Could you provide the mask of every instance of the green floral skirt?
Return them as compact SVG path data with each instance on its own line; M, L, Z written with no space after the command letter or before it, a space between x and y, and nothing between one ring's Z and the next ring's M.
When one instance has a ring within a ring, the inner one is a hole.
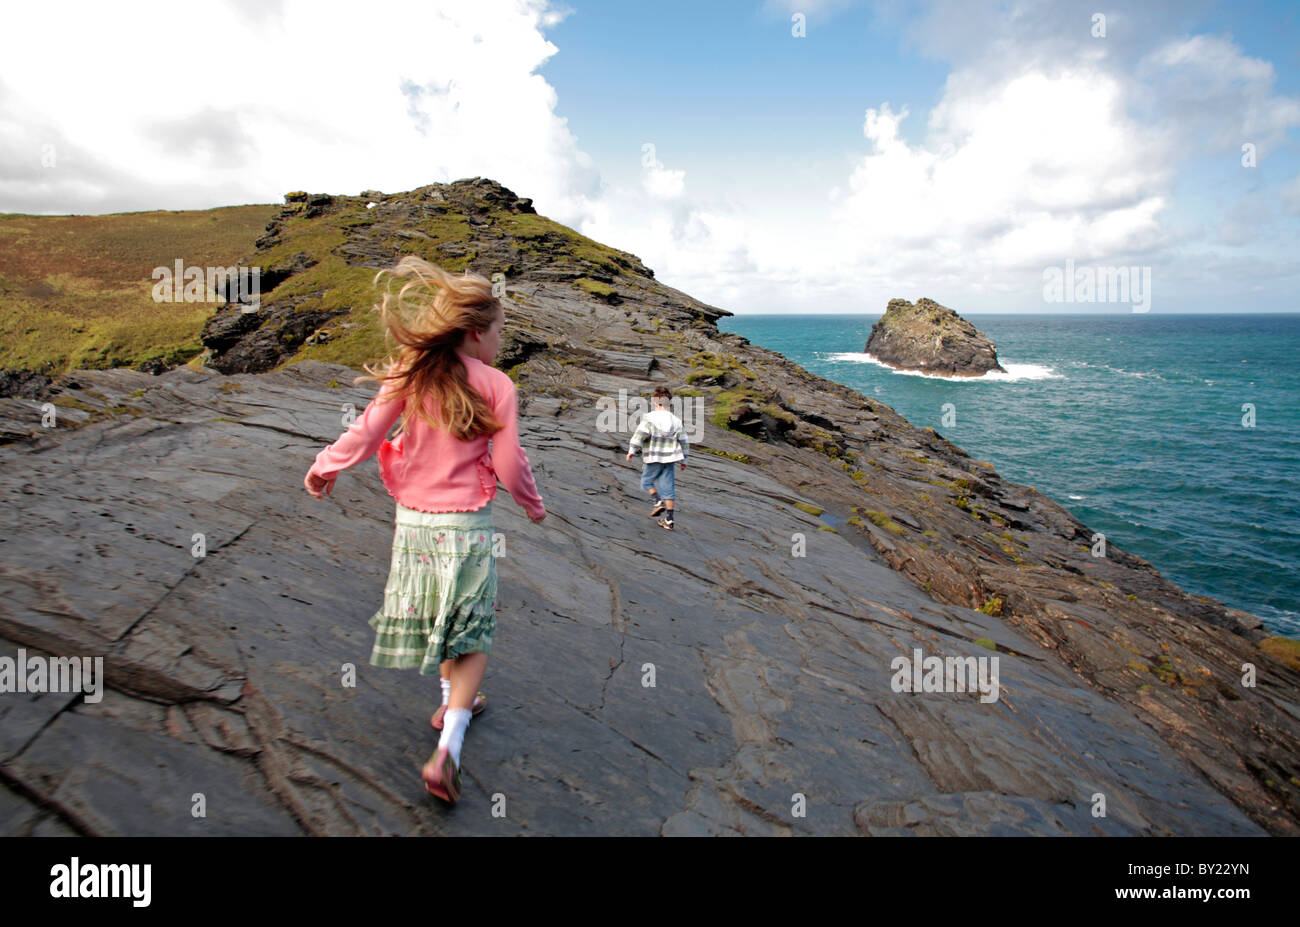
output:
M383 606L368 622L377 633L370 661L372 665L399 668L419 668L420 675L438 675L440 662L467 653L490 651L494 635L497 578L493 547L491 502L475 512L425 513L397 504L391 571L385 589Z

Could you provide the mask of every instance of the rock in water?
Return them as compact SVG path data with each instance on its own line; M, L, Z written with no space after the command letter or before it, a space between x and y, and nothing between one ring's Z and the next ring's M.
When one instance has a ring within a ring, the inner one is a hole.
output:
M927 298L921 298L915 305L903 299L891 299L884 315L872 327L865 349L866 353L895 368L951 376L980 376L990 371L1007 372L998 363L995 345L989 339L954 311Z

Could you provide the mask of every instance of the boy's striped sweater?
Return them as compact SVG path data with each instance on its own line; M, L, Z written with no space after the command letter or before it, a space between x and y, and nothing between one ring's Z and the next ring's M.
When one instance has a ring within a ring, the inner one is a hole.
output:
M667 409L655 409L643 417L631 440L628 453L634 453L640 448L644 463L686 461L688 444L683 425L680 419Z

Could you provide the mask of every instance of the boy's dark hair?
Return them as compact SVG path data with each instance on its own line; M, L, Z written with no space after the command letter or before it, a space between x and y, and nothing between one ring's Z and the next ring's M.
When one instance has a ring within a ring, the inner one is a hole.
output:
M660 385L653 391L652 398L657 400L661 399L667 402L671 400L672 396L671 392L666 386Z

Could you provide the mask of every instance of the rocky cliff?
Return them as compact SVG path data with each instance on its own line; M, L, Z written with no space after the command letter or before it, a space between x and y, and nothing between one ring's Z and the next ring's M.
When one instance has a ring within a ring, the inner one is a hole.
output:
M884 314L872 327L864 351L892 367L945 376L980 376L991 371L1006 372L997 361L996 348L990 340L955 311L923 297L915 305L903 299L891 299Z
M1031 488L1011 483L930 429L915 429L887 406L815 375L714 325L723 312L662 284L636 259L548 222L500 185L479 178L381 198L313 197L289 205L248 260L281 273L257 326L233 333L214 318L205 361L163 372L79 371L1 402L0 654L103 655L108 688L101 702L58 693L0 697L0 829L7 833L174 834L1300 834L1300 674L1251 616L1183 592L1114 543L1096 558L1089 527ZM339 360L376 346L361 280L408 250L505 280L508 333L497 361L520 385L522 436L551 516L535 526L502 491L493 509L503 544L498 634L484 687L491 707L470 726L465 749L465 798L450 811L425 793L417 771L434 746L435 681L367 665L373 614L387 575L394 509L371 460L342 476L328 500L311 499L301 481L313 457L375 393ZM600 401L647 394L660 382L704 407L703 437L679 481L678 530L666 533L648 518L635 467L622 461L629 433L602 429ZM893 661L919 652L940 657L997 657L1000 694L895 691ZM1256 686L1242 686L1243 664L1256 667ZM330 285L356 289L352 307Z

